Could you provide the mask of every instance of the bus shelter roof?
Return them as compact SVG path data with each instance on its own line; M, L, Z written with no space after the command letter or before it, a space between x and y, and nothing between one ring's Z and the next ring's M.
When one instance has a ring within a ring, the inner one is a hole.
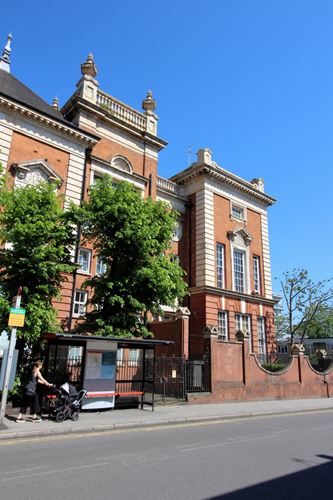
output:
M140 348L152 348L158 346L163 346L175 344L173 340L162 340L148 339L128 338L110 337L89 335L85 335L67 334L62 333L60 334L50 334L46 336L46 340L50 341L55 340L64 341L69 340L67 341L86 342L96 340L117 343L119 348L125 347Z

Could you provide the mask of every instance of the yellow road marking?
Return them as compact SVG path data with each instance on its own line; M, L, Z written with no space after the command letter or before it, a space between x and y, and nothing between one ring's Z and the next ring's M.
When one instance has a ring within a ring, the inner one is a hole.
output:
M183 422L171 424L160 424L149 426L130 427L121 429L100 430L84 432L77 432L44 436L36 436L15 438L11 438L0 440L0 446L4 446L29 443L30 442L43 442L60 440L76 439L103 436L109 436L115 434L121 434L131 432L149 432L173 428L195 427L207 425L214 425L228 423L240 423L246 420L263 419L279 417L287 417L303 415L314 413L320 413L323 411L333 411L333 408L314 410L296 411L292 413L271 414L269 413L265 415L237 417L224 418L218 417L205 420L200 420L196 422Z

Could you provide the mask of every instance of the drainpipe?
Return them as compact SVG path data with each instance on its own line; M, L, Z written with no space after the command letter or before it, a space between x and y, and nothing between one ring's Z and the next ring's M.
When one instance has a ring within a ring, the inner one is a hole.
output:
M191 266L192 260L192 212L193 204L191 200L189 202L185 203L185 207L189 209L189 264L188 271L189 283L189 287L193 286L192 285L192 264Z
M91 148L86 148L85 152L85 156L83 178L80 200L80 205L84 201L85 193L87 182L87 164L90 159L91 152ZM73 270L73 275L72 292L71 297L69 318L68 323L68 328L70 332L72 328L73 312L74 300L76 288L77 269ZM74 262L77 263L78 261L78 257L80 244L81 234L81 226L79 223L77 227L75 247Z

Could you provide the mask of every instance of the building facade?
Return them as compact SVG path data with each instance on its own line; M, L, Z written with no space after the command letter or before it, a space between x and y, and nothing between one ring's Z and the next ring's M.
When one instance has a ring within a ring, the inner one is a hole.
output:
M115 183L124 180L133 184L145 197L165 201L179 213L179 222L174 233L172 248L185 271L190 293L181 307L164 308L164 316L153 320L152 328L157 338L174 338L178 342L180 354L194 359L202 357L205 352L205 332L208 328L214 331L221 342L234 342L239 331L249 336L249 350L264 358L273 347L274 331L267 209L276 201L265 193L263 179L255 179L249 182L224 169L215 162L209 149L199 149L196 162L169 179L158 176L158 154L168 144L157 135L158 118L155 113L156 104L150 91L142 102L142 111L135 110L100 89L97 79L97 70L92 54L81 66L81 77L73 94L60 110L57 99L50 106L10 74L10 37L0 60L0 161L10 175L10 182L16 186L56 178L60 183L59 191L65 195L65 204L71 200L78 204L87 197L90 186L101 176L109 174ZM79 265L79 270L64 283L61 301L55 303L64 331L70 331L85 309L89 291L83 289L82 284L87 277L103 272L103 263L88 245L83 247L79 241L73 258Z

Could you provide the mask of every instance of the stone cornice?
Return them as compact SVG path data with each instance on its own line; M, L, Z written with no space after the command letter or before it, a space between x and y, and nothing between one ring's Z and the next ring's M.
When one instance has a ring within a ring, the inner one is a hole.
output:
M207 293L215 295L222 296L222 295L226 297L240 300L244 300L248 302L259 304L274 306L278 301L273 299L270 299L260 295L244 294L230 290L222 289L217 287L207 286L200 287L194 287L189 289L190 295L201 293Z
M68 126L63 123L57 121L57 120L28 108L18 103L5 98L0 95L0 105L20 114L26 117L26 118L34 120L53 129L66 134L74 139L84 142L90 146L94 145L98 142L99 138L74 126L72 126L69 122Z
M98 118L117 127L138 138L142 139L154 147L159 151L167 145L167 142L162 139L155 136L146 131L141 130L130 124L111 114L106 110L99 106L84 99L76 93L66 102L61 111L66 116L70 116L78 107L99 117Z
M257 199L268 206L273 204L277 201L273 197L269 196L255 188L252 184L233 174L223 169L216 164L209 165L204 163L195 163L185 170L170 178L172 181L180 185L188 184L197 178L206 176L211 177L223 183L236 188Z

